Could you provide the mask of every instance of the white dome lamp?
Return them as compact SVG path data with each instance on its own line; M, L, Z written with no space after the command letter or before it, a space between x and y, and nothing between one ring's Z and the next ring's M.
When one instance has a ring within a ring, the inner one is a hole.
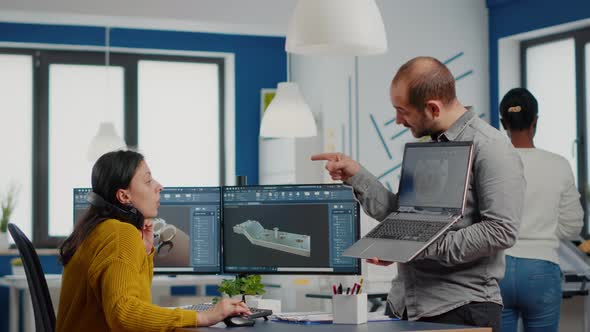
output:
M93 164L99 157L108 152L127 148L125 141L117 133L113 122L110 121L100 122L97 134L92 138L87 155L88 160ZM109 77L110 53L110 26L105 29L106 50L105 51L105 67L107 70L107 82L106 91L109 90L110 81ZM108 102L105 101L105 106L103 107L108 107ZM109 97L105 95L105 100Z
M374 0L298 0L292 16L289 23L285 48L287 52L301 54L336 55L351 55L355 56L381 54L387 52L387 41L384 24L379 10Z
M108 152L122 149L126 149L126 145L124 141L117 133L113 122L101 122L99 126L97 134L92 139L90 143L90 147L88 151L88 161L95 162L99 157Z
M261 123L260 132L261 137L279 137L288 138L317 136L317 131L316 124L312 113L309 107L303 98L296 83L290 82L283 82L278 84L277 93L264 113Z

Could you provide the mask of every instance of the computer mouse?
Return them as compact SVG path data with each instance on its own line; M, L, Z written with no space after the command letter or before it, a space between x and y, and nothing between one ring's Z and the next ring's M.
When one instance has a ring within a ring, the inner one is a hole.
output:
M231 316L224 319L224 323L225 323L227 327L233 327L248 326L252 326L255 324L255 320L242 316Z

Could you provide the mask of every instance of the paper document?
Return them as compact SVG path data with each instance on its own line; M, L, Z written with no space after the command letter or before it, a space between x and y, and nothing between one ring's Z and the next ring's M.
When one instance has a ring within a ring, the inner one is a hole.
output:
M272 316L275 320L286 321L298 323L312 322L321 323L329 323L333 321L333 316L331 312L292 312L290 313L282 313L276 314ZM398 320L397 318L391 318L381 312L368 312L367 319L369 322Z

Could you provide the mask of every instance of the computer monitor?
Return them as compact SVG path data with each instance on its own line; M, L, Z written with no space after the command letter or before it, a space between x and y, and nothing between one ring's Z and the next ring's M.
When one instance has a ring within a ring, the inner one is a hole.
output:
M225 273L290 274L360 274L360 263L358 259L342 256L342 252L358 240L360 229L359 206L353 196L352 188L337 184L314 184L308 185L255 186L243 186L223 187L223 269Z
M154 257L154 273L173 274L185 273L196 274L216 274L221 272L221 187L165 187L161 193L159 213L158 217L153 219L154 231L154 246L156 251ZM74 221L77 221L89 206L86 196L90 192L90 188L74 188Z

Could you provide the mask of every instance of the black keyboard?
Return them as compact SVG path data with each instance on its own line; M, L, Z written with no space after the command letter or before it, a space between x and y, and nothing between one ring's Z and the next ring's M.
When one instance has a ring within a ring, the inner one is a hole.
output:
M384 222L371 231L367 236L370 238L376 238L400 240L426 242L449 223L443 222L437 222L422 220L414 220L410 221L406 220L398 220L394 221L388 221Z
M268 309L249 308L252 313L251 315L246 315L244 316L250 319L254 319L263 317L265 318L273 314L272 310ZM215 305L211 303L198 303L200 304L196 304L184 306L180 307L183 309L198 311L206 311L210 309Z

